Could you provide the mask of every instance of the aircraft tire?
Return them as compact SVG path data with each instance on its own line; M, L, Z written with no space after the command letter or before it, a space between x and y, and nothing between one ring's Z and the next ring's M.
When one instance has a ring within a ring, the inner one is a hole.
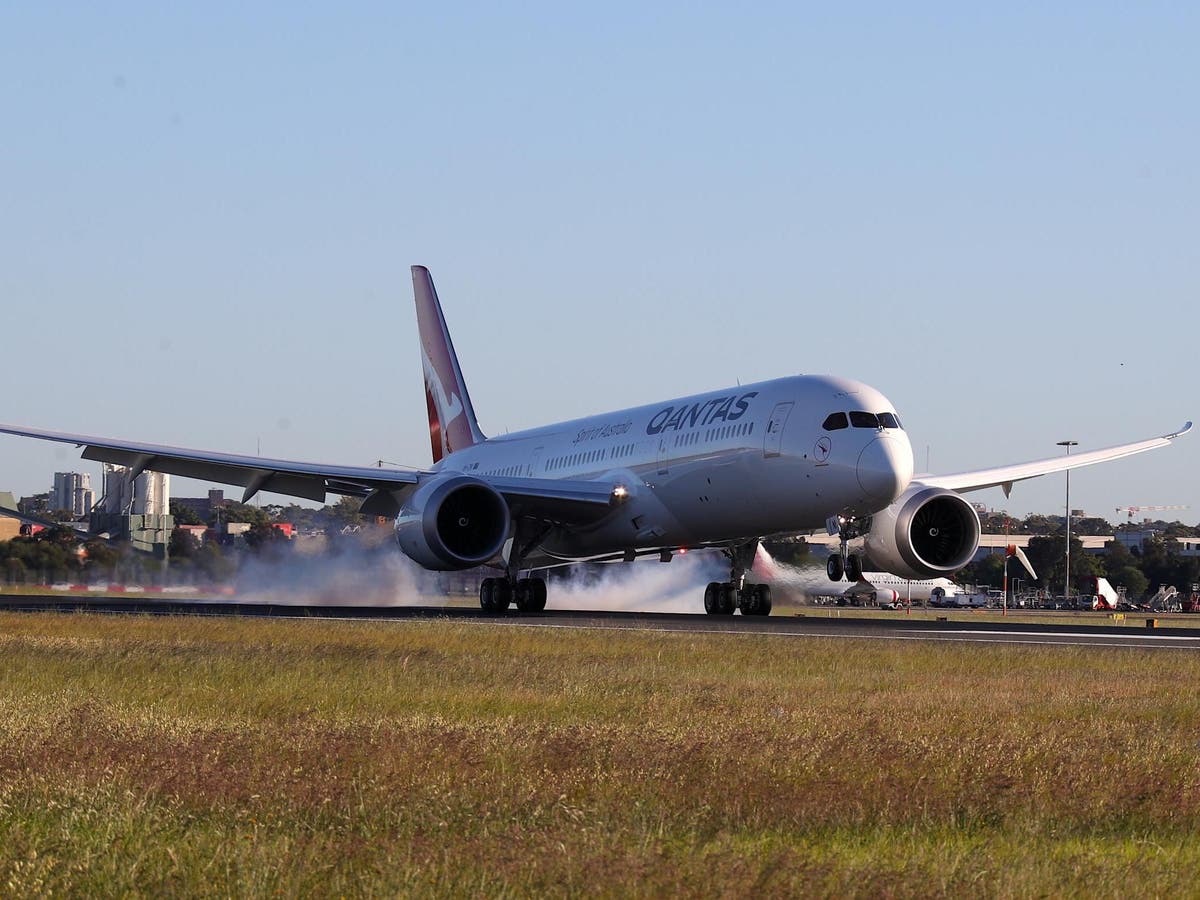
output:
M847 581L857 582L861 579L863 571L861 557L855 554L851 554L847 556L844 569Z
M527 578L517 582L515 594L516 607L520 612L527 613L541 612L545 609L547 598L546 582L540 578Z
M733 583L721 583L717 592L719 601L718 606L718 613L722 615L732 615L735 611L737 603L737 593Z
M743 616L757 615L757 601L754 589L756 586L747 584L743 588L738 595L738 605Z
M719 613L718 594L719 584L715 582L709 582L705 589L704 596L704 606L706 614L714 615Z
M762 616L769 616L772 608L771 590L769 585L763 584L754 586L756 614Z
M844 573L844 566L840 554L832 554L828 557L827 564L827 574L830 580L835 582L841 581Z
M547 586L545 580L541 578L530 578L532 593L532 601L530 607L530 611L535 612L541 612L545 610L547 603Z
M506 579L500 578L494 579L493 602L493 612L503 612L507 610L513 599L513 587Z
M494 585L495 579L489 577L483 579L480 584L479 591L480 606L486 612L493 612L493 607Z
M529 579L521 579L516 584L514 594L515 604L518 611L524 613L530 611L530 605L532 593L530 586Z

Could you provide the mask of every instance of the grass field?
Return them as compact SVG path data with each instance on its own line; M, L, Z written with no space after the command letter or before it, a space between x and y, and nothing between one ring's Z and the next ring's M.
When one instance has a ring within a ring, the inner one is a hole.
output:
M352 622L0 614L0 894L258 896L796 895L1200 896L1200 716L1193 654L1086 648L991 647L771 637L524 629L436 621Z

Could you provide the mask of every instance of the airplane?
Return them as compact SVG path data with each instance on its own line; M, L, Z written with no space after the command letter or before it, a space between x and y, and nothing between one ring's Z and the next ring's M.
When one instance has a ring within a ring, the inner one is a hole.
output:
M887 572L863 571L855 582L831 582L824 571L816 567L794 567L779 563L760 544L753 566L753 573L777 584L783 583L808 595L815 596L844 598L838 603L863 601L885 607L892 607L912 601L919 601L938 606L955 604L955 598L964 596L961 586L948 578L906 579Z
M711 615L769 615L772 605L769 585L747 583L747 572L763 537L827 530L841 539L826 568L831 581L858 581L863 565L848 543L858 537L876 565L900 577L922 579L948 577L971 560L980 539L979 518L962 493L999 485L1008 493L1015 482L1165 447L1192 427L1155 438L1062 457L944 475L914 474L912 447L894 405L878 390L857 380L829 375L798 375L723 389L492 437L481 432L430 272L423 266L411 267L433 461L427 469L408 471L263 458L0 424L0 433L79 445L83 458L126 466L132 479L149 470L244 487L243 503L262 490L323 502L329 493L363 498L362 513L394 518L395 538L403 552L427 570L460 570L488 564L503 574L482 579L478 597L484 611L542 611L547 603L546 581L535 572L570 561L626 561L655 553L665 560L681 549L716 548L729 560L729 580L706 585L703 608Z

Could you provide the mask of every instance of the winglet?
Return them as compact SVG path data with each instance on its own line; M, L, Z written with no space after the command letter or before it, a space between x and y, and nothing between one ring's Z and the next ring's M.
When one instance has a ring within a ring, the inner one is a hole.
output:
M430 273L424 266L415 265L411 268L417 317L433 458L434 463L453 452L486 440L479 428Z
M1187 421L1182 427L1182 428L1175 432L1164 436L1168 440L1174 439L1187 433L1192 429L1193 425L1192 421Z

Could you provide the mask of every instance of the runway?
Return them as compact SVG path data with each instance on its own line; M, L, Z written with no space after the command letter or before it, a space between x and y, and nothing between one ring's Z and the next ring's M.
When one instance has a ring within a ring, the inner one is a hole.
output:
M783 638L820 638L907 641L943 641L1019 645L1079 646L1200 652L1200 627L1145 627L1146 617L1131 618L1125 625L1042 622L1038 623L935 621L910 618L899 612L872 618L836 618L823 609L764 617L726 617L665 613L553 610L527 615L513 611L498 615L467 607L419 606L310 606L201 600L126 599L15 595L0 595L0 611L34 612L265 617L323 620L409 620L436 619L494 627L518 627L552 629L605 629L734 635L768 635Z

